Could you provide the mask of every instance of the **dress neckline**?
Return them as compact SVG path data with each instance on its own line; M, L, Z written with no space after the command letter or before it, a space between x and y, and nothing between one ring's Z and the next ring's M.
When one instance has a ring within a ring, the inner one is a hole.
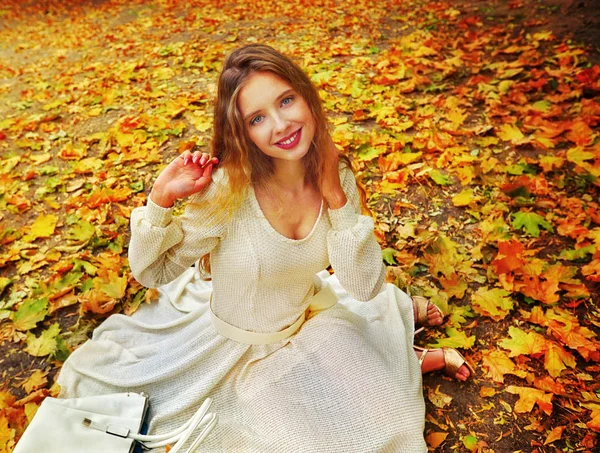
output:
M308 235L300 239L296 239L290 238L284 235L276 229L272 225L265 215L259 203L254 190L254 186L250 185L250 198L256 212L265 222L269 230L277 236L282 239L294 243L301 243L309 240L313 235L321 219L323 212L324 203L322 198L320 205L319 213Z

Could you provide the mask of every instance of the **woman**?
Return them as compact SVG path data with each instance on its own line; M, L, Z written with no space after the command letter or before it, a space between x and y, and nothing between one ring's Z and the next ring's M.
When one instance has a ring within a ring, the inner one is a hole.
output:
M360 215L360 196L348 161L341 159L327 131L325 117L316 91L305 74L292 61L266 45L250 45L229 54L219 79L212 154L186 152L174 160L158 175L146 206L132 211L129 259L134 277L147 287L161 287L160 302L143 307L131 317L113 315L65 363L59 379L63 397L122 391L144 391L151 396L150 432L162 433L182 424L208 396L220 421L204 442L200 451L239 452L424 452L424 408L420 372L445 368L462 381L470 375L467 365L455 350L421 351L421 364L412 346L415 319L428 326L442 323L440 310L422 298L414 302L394 285L384 285L384 268L370 217ZM188 198L184 215L172 217L173 202ZM210 262L211 283L201 280L200 267L206 271ZM331 264L336 276L323 271Z

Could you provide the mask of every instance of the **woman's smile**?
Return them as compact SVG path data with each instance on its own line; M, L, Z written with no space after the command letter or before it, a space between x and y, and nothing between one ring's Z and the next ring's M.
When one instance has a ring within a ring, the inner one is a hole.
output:
M302 128L301 128L289 136L280 141L276 143L276 146L279 146L280 148L288 150L294 148L300 141L302 133Z
M260 151L278 161L300 161L307 153L311 146L315 130L315 125L311 110L306 102L289 83L280 77L270 72L255 72L247 80L240 92L238 99L238 108L243 118L248 132L248 136Z

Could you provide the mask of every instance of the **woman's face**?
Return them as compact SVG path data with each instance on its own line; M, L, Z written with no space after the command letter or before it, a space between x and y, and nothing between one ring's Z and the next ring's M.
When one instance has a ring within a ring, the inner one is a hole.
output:
M315 131L315 123L308 105L304 99L285 81L278 76L269 72L256 72L251 75L238 95L238 108L244 120L245 126L251 140L263 153L273 158L290 161L302 159L309 150Z

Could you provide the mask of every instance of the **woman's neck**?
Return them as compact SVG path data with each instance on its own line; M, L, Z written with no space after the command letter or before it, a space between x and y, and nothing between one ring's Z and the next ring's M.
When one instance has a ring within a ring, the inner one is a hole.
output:
M303 190L305 187L305 168L301 161L282 161L278 160L275 164L275 171L271 178L271 183L281 190L288 192L297 192Z

